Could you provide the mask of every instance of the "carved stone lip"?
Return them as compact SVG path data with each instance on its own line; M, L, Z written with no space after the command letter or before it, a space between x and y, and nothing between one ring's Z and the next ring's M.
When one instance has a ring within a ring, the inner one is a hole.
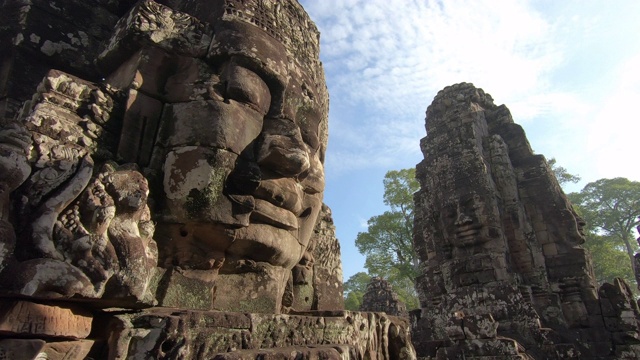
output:
M259 199L265 201L278 208L282 208L296 215L303 211L302 207L303 189L301 185L293 179L287 178L279 178L275 179L261 180L259 185L253 195L255 199Z
M473 224L471 225L466 225L458 227L455 232L455 236L458 238L467 238L472 237L479 233L483 225L479 224Z
M255 198L255 208L251 215L251 220L253 220L278 227L287 230L298 230L298 219L294 213L286 209L274 205L267 201Z

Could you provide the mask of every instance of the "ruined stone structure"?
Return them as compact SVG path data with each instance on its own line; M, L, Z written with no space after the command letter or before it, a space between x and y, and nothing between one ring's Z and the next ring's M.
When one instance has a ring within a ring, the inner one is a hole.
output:
M379 277L373 277L367 286L366 292L363 296L362 303L359 310L361 311L382 312L391 315L403 317L408 317L408 313L405 304L400 300L389 282Z
M347 312L343 310L340 258L329 209L321 203L324 184L323 162L327 144L328 95L319 56L319 33L296 0L163 0L21 1L3 0L0 27L0 291L0 358L24 359L145 358L185 359L308 358L414 358L406 320L383 314Z
M425 159L417 166L417 177L422 187L415 196L416 206L414 245L421 262L422 274L418 280L422 310L413 317L413 339L419 357L443 359L520 359L524 358L539 359L573 358L590 359L636 359L640 357L639 312L628 286L622 280L596 288L589 256L583 248L582 220L575 214L542 155L534 154L521 127L515 123L505 105L497 106L489 95L467 83L460 83L441 90L427 110L426 124L427 136L420 144Z

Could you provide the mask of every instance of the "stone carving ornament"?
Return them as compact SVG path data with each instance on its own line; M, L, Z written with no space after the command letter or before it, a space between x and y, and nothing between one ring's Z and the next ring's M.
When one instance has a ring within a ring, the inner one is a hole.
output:
M22 276L6 278L7 289L24 295L47 297L133 298L136 302L173 304L167 294L191 280L205 287L232 286L252 272L271 295L273 311L279 311L282 296L292 268L301 261L302 267L310 267L312 256L307 250L321 207L324 184L323 164L327 141L328 96L318 55L318 32L297 2L262 1L170 2L174 9L152 1L140 1L119 22L97 61L107 76L101 86L60 72L50 72L24 110L22 124L3 130L25 133L19 151L11 150L6 175L14 167L22 172L4 181L2 224L10 226L9 194L25 181L12 198L20 245L13 251L9 245L2 267L12 264L11 274L20 269ZM213 299L224 299L224 294L211 293L201 308L214 308ZM49 267L50 280L34 274L36 267ZM224 274L239 274L224 284ZM119 166L113 160L136 165Z

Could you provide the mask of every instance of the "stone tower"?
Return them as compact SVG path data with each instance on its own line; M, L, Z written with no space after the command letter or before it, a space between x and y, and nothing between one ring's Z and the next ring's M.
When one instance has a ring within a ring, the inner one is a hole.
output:
M365 294L363 296L362 303L360 307L360 311L384 312L390 315L406 317L408 314L405 304L401 301L389 282L379 277L373 277L367 286Z
M422 310L415 320L414 342L419 356L433 356L439 358L461 358L465 356L500 356L504 358L637 358L640 354L638 331L638 309L627 285L621 281L603 286L598 292L589 256L581 245L585 240L581 230L583 222L575 213L542 155L534 154L521 127L514 123L508 108L494 104L491 96L471 84L461 83L446 88L439 92L427 110L426 123L427 137L420 141L424 159L417 167L417 177L422 187L415 196L416 210L414 245L421 262L422 274L418 280Z

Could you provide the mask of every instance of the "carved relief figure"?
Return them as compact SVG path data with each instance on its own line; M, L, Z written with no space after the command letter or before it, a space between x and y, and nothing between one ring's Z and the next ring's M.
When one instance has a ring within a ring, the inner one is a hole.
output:
M97 60L105 75L105 84L97 85L54 70L44 81L22 118L35 143L30 160L33 173L19 192L27 201L14 203L20 216L22 245L15 251L16 262L24 269L32 262L45 263L73 273L68 283L80 282L85 285L50 286L51 278L36 286L29 276L10 280L8 288L24 294L29 283L31 295L74 297L76 289L90 283L91 292L85 289L78 296L102 298L127 297L153 305L156 289L147 288L155 275L161 304L171 305L166 292L180 287L166 270L172 269L214 291L200 307L209 308L225 294L215 295L215 281L224 289L218 274L263 274L268 267L274 310L278 312L284 288L295 264L310 267L312 257L307 248L321 208L324 185L323 161L327 143L328 96L319 55L319 33L297 1L255 1L175 2L173 9L149 0L137 3L117 24L115 31ZM107 161L132 162L138 165L122 168L112 164L100 170ZM234 278L228 281L268 281Z

